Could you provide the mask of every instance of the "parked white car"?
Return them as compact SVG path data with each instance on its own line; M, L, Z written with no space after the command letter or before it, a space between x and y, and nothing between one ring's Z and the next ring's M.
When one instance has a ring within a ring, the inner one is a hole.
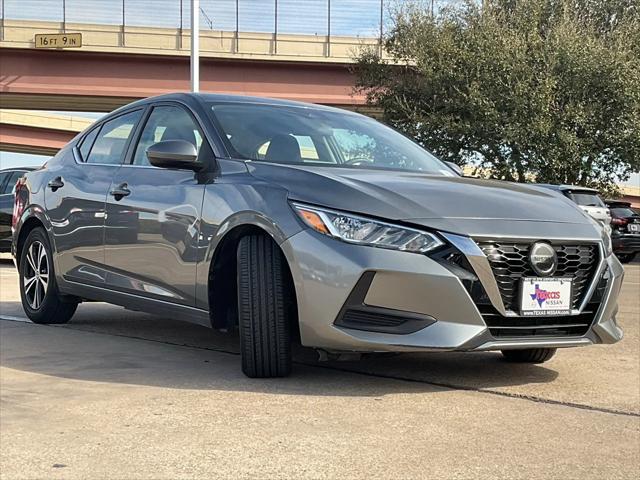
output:
M611 214L609 209L601 197L599 191L591 188L569 185L550 185L546 184L541 186L558 191L573 201L584 211L596 220L602 223L605 227L609 227L611 222Z

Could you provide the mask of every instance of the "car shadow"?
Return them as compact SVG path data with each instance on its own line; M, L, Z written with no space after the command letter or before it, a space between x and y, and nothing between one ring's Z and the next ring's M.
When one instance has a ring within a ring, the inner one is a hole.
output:
M319 362L315 350L300 347L294 348L294 368L292 376L286 379L262 380L249 380L241 374L237 335L213 331L207 328L174 320L126 310L106 304L82 304L72 322L64 326L43 326L17 322L0 321L2 367L77 380L191 389L236 390L285 394L365 396L377 396L395 392L435 392L450 388L486 390L528 384L553 382L558 376L552 362L546 366L508 363L497 353L411 353L395 355L366 355L359 361L337 361ZM15 311L19 305L6 305L3 301L3 310Z

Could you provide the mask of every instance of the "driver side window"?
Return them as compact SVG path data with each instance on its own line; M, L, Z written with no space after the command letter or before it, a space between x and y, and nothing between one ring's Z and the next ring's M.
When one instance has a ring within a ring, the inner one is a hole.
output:
M150 165L146 153L147 149L154 144L161 141L172 140L183 140L193 144L198 152L203 142L203 138L200 130L190 115L182 107L165 105L154 107L147 121L139 139L134 156L133 165Z

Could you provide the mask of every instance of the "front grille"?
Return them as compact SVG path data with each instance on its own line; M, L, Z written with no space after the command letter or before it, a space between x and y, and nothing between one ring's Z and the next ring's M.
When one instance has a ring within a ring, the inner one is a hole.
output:
M604 298L610 274L607 270L601 277L592 296L583 311L577 315L571 315L544 317L518 317L510 316L506 317L498 313L496 309L489 304L483 303L476 304L493 338L519 338L535 336L580 336L585 335L592 324Z
M492 306L478 306L483 318L492 336L496 338L508 337L512 338L538 336L582 336L587 332L594 319L599 305L594 303L588 305L586 309L578 315L570 315L547 317L506 317L501 315Z
M524 277L539 277L529 263L529 251L532 245L528 243L496 242L480 242L479 245L486 256L491 267L506 310L519 311L520 280ZM581 303L596 272L599 261L599 250L596 244L567 244L565 245L552 245L557 253L558 265L554 277L571 277L573 281L572 304L573 308L578 308Z

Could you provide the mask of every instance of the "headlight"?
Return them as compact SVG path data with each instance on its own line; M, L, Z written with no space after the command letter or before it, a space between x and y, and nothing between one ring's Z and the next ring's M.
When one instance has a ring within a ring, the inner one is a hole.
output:
M339 239L346 242L383 248L418 253L425 253L443 245L443 242L431 233L405 227L389 224L375 220L330 210L294 203L293 207L304 222L319 233Z

